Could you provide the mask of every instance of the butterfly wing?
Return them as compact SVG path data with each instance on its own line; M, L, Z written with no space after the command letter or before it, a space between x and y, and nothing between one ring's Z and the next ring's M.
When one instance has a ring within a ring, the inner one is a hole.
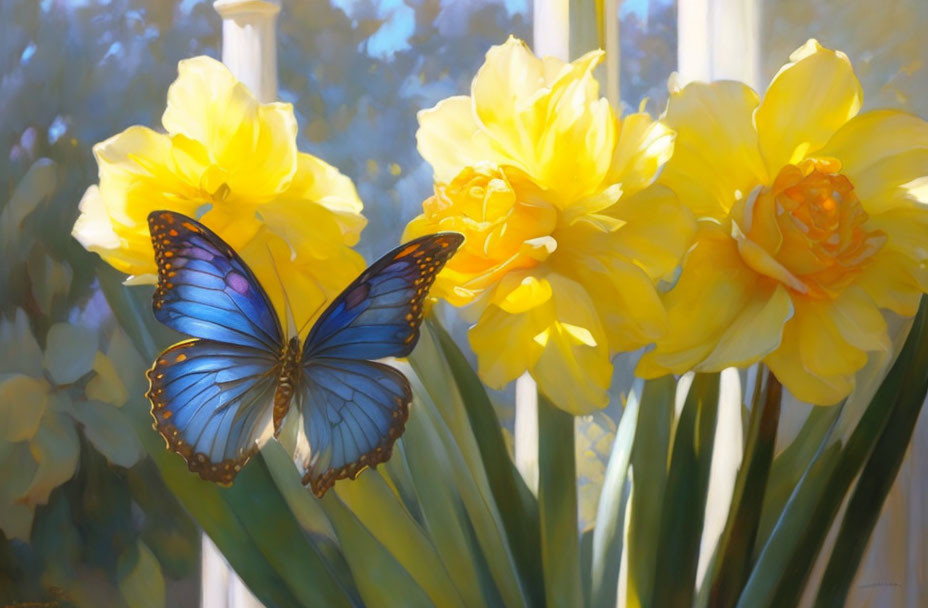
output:
M229 483L257 448L256 442L268 427L277 388L283 342L281 327L270 301L250 269L230 247L209 229L189 217L168 211L154 211L148 218L158 271L158 283L153 299L154 316L167 326L200 339L184 341L162 352L149 372L150 388L147 395L151 402L155 426L167 442L168 448L184 456L190 469L206 480Z
M162 323L178 331L196 337L279 353L283 345L282 330L272 304L252 272L232 249L209 229L189 217L169 211L154 211L148 218L158 271L158 283L153 300L154 316Z
M303 390L299 405L303 419L302 432L306 439L303 483L311 485L314 493L320 496L338 479L357 476L363 468L388 460L394 442L403 432L412 395L408 380L394 368L368 360L380 358L408 356L418 339L425 298L437 274L463 241L463 236L456 233L441 233L420 238L400 246L376 262L356 279L321 315L303 346Z
M172 346L158 357L148 374L150 386L147 396L151 402L155 427L166 440L168 448L184 457L190 470L197 473L205 480L228 484L257 449L257 442L269 427L277 381L277 359L269 352L240 345L193 339Z
M323 313L312 329L303 346L303 362L320 357L367 360L388 357L405 357L411 353L418 338L420 325L423 317L423 303L437 274L463 241L463 236L457 233L439 233L418 238L397 248L374 263L343 291Z
M304 451L297 456L303 467L303 484L311 486L313 493L320 497L340 478L355 478L366 466L374 466L389 459L394 442L403 432L412 395L408 381L400 372L389 366L375 362L341 359L316 359L307 366L299 400L303 414L300 443Z

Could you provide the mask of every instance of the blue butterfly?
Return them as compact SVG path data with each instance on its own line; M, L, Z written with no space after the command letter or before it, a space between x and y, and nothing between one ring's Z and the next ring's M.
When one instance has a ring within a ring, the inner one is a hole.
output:
M154 426L166 440L168 448L184 457L190 470L209 480L228 485L258 448L258 443L272 422L275 437L292 405L302 418L299 431L297 459L304 472L303 482L320 498L339 478L355 478L366 467L385 462L405 426L412 395L408 381L399 371L373 359L408 356L416 344L423 315L423 302L437 274L462 243L463 235L444 232L415 239L386 254L360 275L322 312L302 346L297 336L286 339L271 302L249 267L222 239L194 219L169 211L154 211L148 218L159 275L153 302L154 317L168 327L194 337L166 349L148 372Z

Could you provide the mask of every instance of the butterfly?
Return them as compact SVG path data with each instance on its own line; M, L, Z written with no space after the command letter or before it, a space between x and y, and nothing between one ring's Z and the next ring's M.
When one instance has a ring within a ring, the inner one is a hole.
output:
M409 356L418 340L424 301L437 274L464 240L459 233L442 233L419 237L389 252L364 271L321 313L302 345L298 336L286 337L268 295L240 256L216 234L190 217L169 211L154 211L147 217L158 269L158 282L153 298L154 317L168 327L193 337L162 351L147 374L154 427L165 439L168 448L184 457L190 469L204 479L228 485L256 451L271 425L276 437L291 407L300 415L296 459L303 471L303 481L320 498L338 479L355 478L364 468L388 461L394 443L404 430L412 395L408 380L396 369L375 359Z

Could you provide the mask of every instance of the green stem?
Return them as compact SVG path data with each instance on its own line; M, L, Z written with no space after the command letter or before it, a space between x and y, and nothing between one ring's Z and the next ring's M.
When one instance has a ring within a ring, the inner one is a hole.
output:
M757 535L767 482L775 449L776 435L781 409L782 387L776 377L763 365L758 372L758 380L753 398L744 458L737 476L729 517L719 543L720 557L713 567L709 606L724 608L734 606L750 571L751 559Z
M718 373L696 375L688 393L676 428L661 515L661 521L657 545L657 572L670 574L672 579L659 575L655 575L652 596L654 606L688 608L693 605L700 544L703 527L718 409L720 377Z
M578 530L578 508L576 478L574 417L558 408L539 392L538 407L539 461L539 481L538 494L541 537L542 563L547 604L551 606L581 606L583 602L580 567L580 554Z

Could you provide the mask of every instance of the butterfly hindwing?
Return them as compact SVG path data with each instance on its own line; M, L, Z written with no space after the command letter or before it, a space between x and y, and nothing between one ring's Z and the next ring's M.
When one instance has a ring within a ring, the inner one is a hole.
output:
M320 497L340 478L354 478L367 466L374 466L389 459L394 441L403 433L412 397L410 386L403 374L391 367L377 362L318 358L307 365L300 398L303 414L303 432L310 451L303 455L303 484L311 486L313 492Z
M277 352L283 345L282 330L273 306L252 272L236 253L215 234L191 218L168 211L155 211L150 214L148 220L158 268L158 284L152 301L155 318L171 328L194 337Z
M391 367L371 361L378 358L407 356L415 346L423 314L423 304L436 275L461 244L464 238L458 233L440 233L419 238L399 247L376 262L363 273L322 313L303 346L303 397L300 402L305 437L308 442L304 481L319 497L338 479L356 476L365 466L373 466L388 459L394 442L403 432L411 399L409 383L401 373Z
M437 274L463 241L463 236L457 233L440 233L422 237L402 245L375 262L344 290L322 314L312 329L303 346L303 362L318 357L371 360L386 357L404 357L411 353L418 337L418 328L422 321L424 301Z
M208 340L193 339L172 346L158 357L148 374L150 386L147 396L151 402L155 427L166 440L168 448L184 457L190 469L206 480L228 484L257 449L257 441L269 426L277 382L277 359L266 351Z

